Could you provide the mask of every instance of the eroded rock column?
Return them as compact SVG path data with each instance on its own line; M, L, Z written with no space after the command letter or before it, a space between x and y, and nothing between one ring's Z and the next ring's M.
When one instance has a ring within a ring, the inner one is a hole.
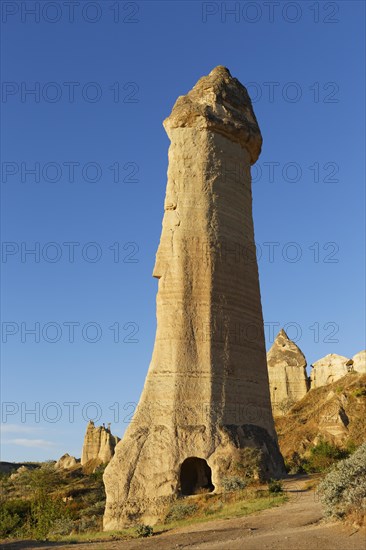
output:
M271 410L257 264L254 251L250 165L256 161L261 149L262 138L246 89L223 67L218 67L202 78L186 96L180 96L164 125L170 139L168 179L161 238L153 274L158 280L156 338L151 362L138 408L104 475L107 497L104 525L106 530L118 529L137 521L153 523L161 518L172 499L200 482L208 490L222 490L222 478L226 475L240 448L255 447L263 450L263 472L272 477L284 473L282 458L278 449Z
M304 355L298 346L291 340L282 328L267 355L267 361L272 408L274 416L285 414L290 408L294 404L305 396L309 389L309 381L306 370L307 363Z

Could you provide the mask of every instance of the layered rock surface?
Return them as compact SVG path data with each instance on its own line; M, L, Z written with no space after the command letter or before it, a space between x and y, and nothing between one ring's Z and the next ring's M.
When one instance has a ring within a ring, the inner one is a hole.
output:
M91 420L88 424L84 440L82 451L81 463L83 466L90 465L92 470L101 464L105 464L109 462L114 454L115 446L121 440L116 436L112 435L110 429L103 426L96 427Z
M308 377L306 371L306 367L307 363L304 355L298 346L291 340L283 329L282 329L277 336L272 346L267 355L267 362L270 388L272 408L274 415L285 414L289 407L304 397L309 389Z
M312 368L310 376L310 381L311 389L317 388L334 382L354 370L353 361L346 357L336 354L329 354L312 364Z
M246 89L223 67L218 67L202 78L187 95L179 98L164 125L170 139L168 176L162 232L153 274L158 280L157 307L157 331L151 363L136 413L104 474L107 499L104 521L105 530L117 529L135 522L154 523L163 516L169 503L180 494L199 490L219 490L239 447L257 447L263 451L265 473L270 476L281 475L284 471L273 422L270 400L257 263L252 253L248 259L242 251L254 249L250 164L256 161L261 149L262 138Z

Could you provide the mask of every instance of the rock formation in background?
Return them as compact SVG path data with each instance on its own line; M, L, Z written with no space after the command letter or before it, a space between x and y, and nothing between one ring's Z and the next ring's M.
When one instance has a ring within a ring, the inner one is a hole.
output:
M311 365L312 367L310 378L310 385L311 389L330 384L341 378L354 370L352 360L343 356L335 354L328 354Z
M364 350L363 350L353 356L352 360L353 362L353 367L354 371L360 373L365 373L366 375L366 351Z
M297 345L287 336L286 332L282 329L277 336L272 346L267 355L267 362L270 388L272 408L274 415L285 414L290 407L305 396L309 388L308 377L306 371L306 360L304 355Z
M16 479L24 473L29 471L29 468L23 465L18 468L17 468L15 472L13 472L10 476L10 480L14 480Z
M286 414L289 408L304 397L309 390L331 384L351 372L360 373L366 373L366 351L360 351L351 359L335 354L329 354L313 363L310 377L307 376L306 369L307 362L305 356L296 344L287 336L286 332L282 329L277 336L267 355L267 364L273 414L278 415Z
M170 139L168 176L162 232L153 274L158 280L157 307L157 331L152 359L136 413L104 474L107 499L104 520L105 530L115 530L138 521L153 524L162 517L173 499L180 495L223 489L223 480L238 457L238 449L249 447L262 449L263 455L263 471L270 477L284 474L283 460L278 448L271 409L257 263L255 255L250 167L259 157L262 139L247 91L224 67L217 67L207 76L202 78L187 95L179 97L164 125Z
M84 440L82 451L81 463L88 471L92 471L102 464L106 464L110 461L114 454L116 444L120 441L120 438L111 434L109 427L102 426L96 427L91 420L88 424Z
M57 462L56 461L55 468L60 469L72 469L79 465L80 463L80 459L76 459L75 457L71 456L67 453L65 453Z

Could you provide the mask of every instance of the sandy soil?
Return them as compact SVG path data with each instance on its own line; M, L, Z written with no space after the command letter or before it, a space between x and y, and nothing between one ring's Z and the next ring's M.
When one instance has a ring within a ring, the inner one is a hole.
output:
M357 550L366 550L366 531L333 523L328 523L323 520L321 507L313 490L305 490L307 478L285 480L284 485L290 500L280 507L267 510L242 518L210 521L206 523L177 529L145 539L138 539L131 541L119 541L70 544L62 543L42 543L30 541L4 542L1 547L3 550L38 549L108 550L173 550L180 549L203 550Z

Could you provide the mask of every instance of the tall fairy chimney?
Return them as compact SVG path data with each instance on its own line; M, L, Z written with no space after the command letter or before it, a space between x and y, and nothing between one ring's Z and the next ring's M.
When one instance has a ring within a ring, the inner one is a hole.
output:
M158 280L156 338L150 366L136 413L104 474L107 499L104 521L105 530L116 530L140 520L151 524L161 519L169 503L177 496L191 494L198 490L219 491L223 490L223 479L238 456L238 450L249 447L261 449L263 474L275 477L284 474L283 460L278 447L271 409L257 262L255 256L250 165L256 162L261 150L262 138L247 90L225 67L219 66L202 78L187 95L178 98L169 117L163 123L170 140L168 177L161 237L153 273Z

